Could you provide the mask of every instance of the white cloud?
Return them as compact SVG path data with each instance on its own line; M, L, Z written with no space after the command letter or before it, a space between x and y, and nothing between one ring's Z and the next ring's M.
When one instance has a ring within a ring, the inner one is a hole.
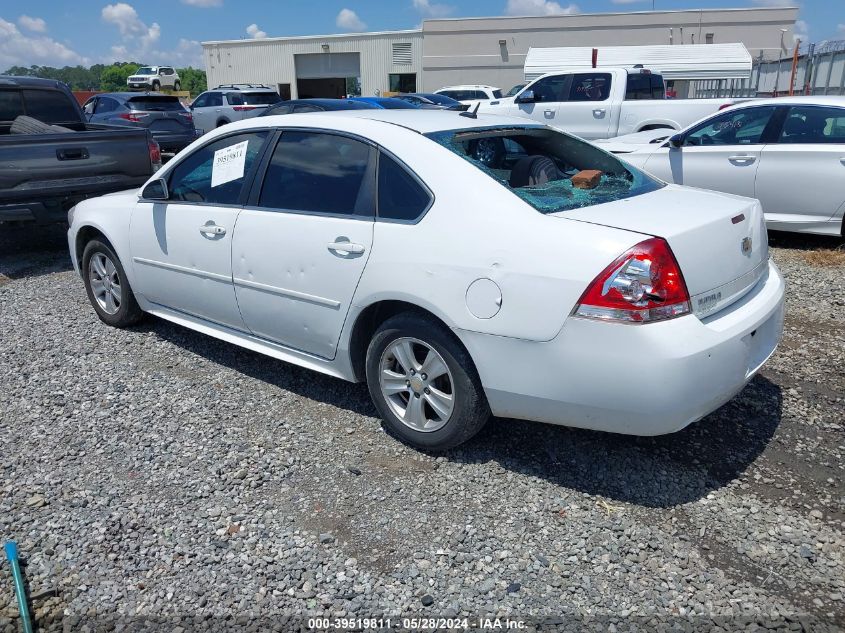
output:
M14 65L47 65L58 66L82 64L87 65L89 60L61 43L43 35L29 36L20 32L14 23L4 20L0 17L0 72Z
M259 28L257 24L253 23L246 28L246 32L254 39L263 39L267 37L267 33Z
M130 4L119 2L119 3L107 5L102 9L101 14L102 19L107 22L116 25L119 29L122 36L138 34L146 30L146 26L140 19L135 9Z
M507 0L505 11L506 15L523 16L532 16L553 15L572 14L579 13L579 7L574 3L564 6L557 2L552 0Z
M447 4L433 3L429 0L413 0L413 5L416 10L425 17L432 18L442 18L448 16L454 12L455 7Z
M809 27L806 21L798 19L800 20L796 20L794 30L793 37L794 42L799 39L804 43L808 42L809 36Z
M166 64L180 67L187 66L201 67L204 65L200 43L196 40L180 39L175 49L162 49L159 45L161 37L161 26L155 22L148 25L141 19L133 6L123 1L103 7L101 15L104 21L117 27L121 35L121 42L111 47L110 55L106 56L105 62L120 61L134 61L151 64Z
M30 31L35 32L42 33L47 31L47 26L45 21L41 18L37 18L26 15L21 15L18 19L18 24L22 27Z
M191 6L202 8L206 8L222 6L223 2L222 0L181 0L182 3Z
M368 27L353 10L346 8L341 9L336 18L336 27L352 32L358 32L363 31Z

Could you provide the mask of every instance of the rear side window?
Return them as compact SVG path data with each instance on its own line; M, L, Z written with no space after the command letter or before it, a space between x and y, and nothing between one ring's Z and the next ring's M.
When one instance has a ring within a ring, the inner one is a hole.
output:
M628 75L627 82L625 100L635 100L652 99L652 92L650 75L636 73Z
M141 111L183 111L184 109L182 105L176 97L169 97L165 96L159 97L150 96L148 97L135 97L128 100L128 104L131 109Z
M502 94L501 90L495 89L497 90L493 90L493 97L497 99L502 98Z
M795 106L790 109L786 119L778 143L790 143L817 144L832 143L845 144L845 108L809 106Z
M589 74L581 74L573 75L572 85L570 90L569 101L603 101L608 99L610 90L611 76L609 73L593 73Z
M39 90L25 89L22 90L26 111L28 115L43 122L52 124L56 123L79 122L80 117L70 96L57 90Z
M17 90L0 90L0 121L12 121L18 116L23 115L23 105L20 92Z
M326 133L294 132L285 131L281 136L267 169L259 199L259 206L274 209L345 215L370 216L374 215L373 190L372 148L365 143L348 137Z
M391 157L382 151L379 156L378 175L378 204L377 213L379 218L395 220L412 221L420 217L428 207L431 201L430 195L416 179L407 170Z
M170 201L176 201L232 205L239 204L245 181L262 147L267 135L266 130L252 133L234 135L219 139L194 151L177 165L171 173L169 180Z
M100 97L97 101L95 109L95 113L99 114L106 113L114 111L118 109L120 104L114 99L107 97Z
M276 92L245 92L241 94L243 104L250 105L271 105L282 101L281 97Z

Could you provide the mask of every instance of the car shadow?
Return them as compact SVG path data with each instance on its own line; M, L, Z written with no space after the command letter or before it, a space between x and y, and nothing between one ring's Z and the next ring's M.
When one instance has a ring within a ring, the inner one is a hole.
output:
M617 501L652 507L670 507L696 500L734 480L751 465L767 446L781 421L782 409L781 387L759 374L731 401L702 420L677 433L656 437L635 437L508 419L493 419L481 433L464 445L443 454L450 462L461 464L496 462L505 470L545 480L563 489L571 489ZM150 318L138 327L205 359L295 394L369 417L379 418L365 385L349 383L241 348L206 336L157 318Z
M44 225L26 224L12 225L0 224L0 285L5 281L65 271L72 269L72 264L68 252L66 227L60 224Z
M504 469L548 481L555 485L612 500L650 507L666 508L694 501L728 484L744 472L766 448L780 423L782 415L781 387L759 374L731 401L703 419L676 433L654 437L638 437L578 429L507 419L496 419L470 443L453 451L448 457L454 462L469 463L495 461Z
M769 230L768 237L770 246L789 250L812 251L822 249L835 249L845 247L845 239L839 236L818 235Z

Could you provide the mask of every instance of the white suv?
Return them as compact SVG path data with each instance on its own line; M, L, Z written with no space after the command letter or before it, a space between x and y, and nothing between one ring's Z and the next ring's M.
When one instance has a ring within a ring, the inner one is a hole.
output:
M181 90L181 83L177 72L173 67L161 66L140 67L133 75L127 77L127 85L129 89L140 89L157 91L161 89L170 89L176 91Z
M276 104L282 100L276 91L263 84L226 84L205 92L199 95L193 102L190 107L193 114L195 125L199 133L205 132L231 122L253 117L258 115L269 106Z
M460 85L456 86L448 86L435 91L435 94L441 94L449 97L466 104L472 105L478 101L485 101L502 98L502 93L500 89L489 85Z

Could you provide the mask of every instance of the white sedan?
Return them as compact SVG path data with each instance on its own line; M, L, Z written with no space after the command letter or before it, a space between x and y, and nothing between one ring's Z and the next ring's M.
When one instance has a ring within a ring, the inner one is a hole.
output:
M845 236L845 97L804 96L755 101L737 105L705 119L670 137L665 130L654 130L595 142L602 147L619 155L631 164L642 168L666 181L757 198L762 202L768 228L779 230Z
M390 431L416 447L437 450L453 447L473 436L492 414L646 436L674 432L709 413L734 396L774 351L782 332L784 283L769 255L761 207L752 199L666 185L581 140L524 119L430 111L367 111L261 117L233 123L194 142L140 189L84 201L70 211L69 248L96 314L108 325L129 327L146 312L261 353L350 381L366 381L375 404Z

